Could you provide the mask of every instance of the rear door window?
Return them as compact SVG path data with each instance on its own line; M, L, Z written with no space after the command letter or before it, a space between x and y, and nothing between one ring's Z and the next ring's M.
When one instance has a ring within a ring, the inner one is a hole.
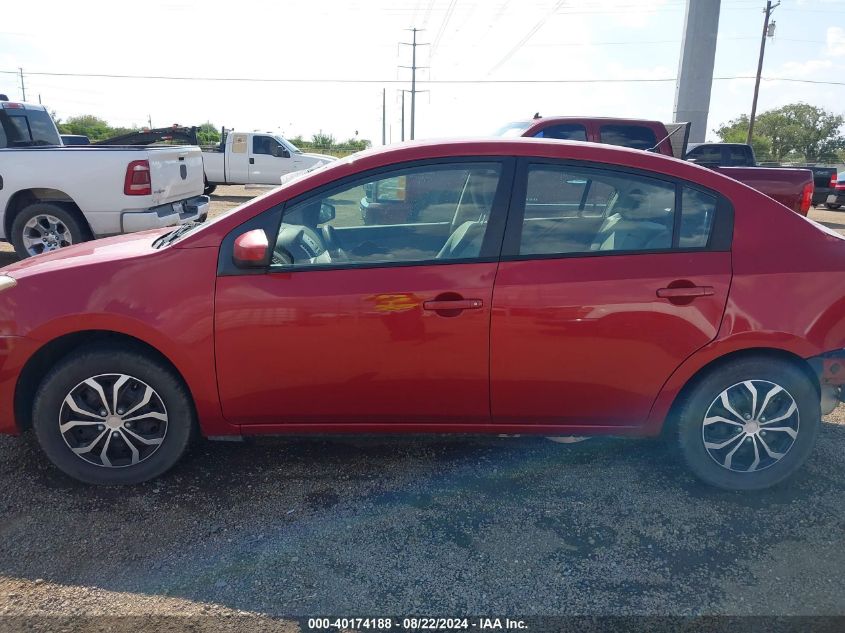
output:
M587 141L586 128L580 124L561 124L559 125L554 125L544 128L534 135L536 138L546 138L562 140Z
M718 206L717 196L689 185L612 169L549 164L532 164L527 167L526 193L517 255L522 256L563 256L581 253L604 254L665 251L709 248Z
M52 120L48 112L41 110L27 110L27 117L33 144L38 145L60 145L60 139Z
M600 127L600 141L601 143L645 150L653 147L657 144L657 140L653 131L646 127L639 125L630 125L608 124Z
M0 110L0 147L26 147L36 145L60 145L60 138L47 111L31 110L19 110L9 111Z

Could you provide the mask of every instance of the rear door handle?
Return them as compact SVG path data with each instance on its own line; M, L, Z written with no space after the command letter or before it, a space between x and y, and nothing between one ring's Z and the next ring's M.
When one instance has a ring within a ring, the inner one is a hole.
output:
M249 160L249 164L254 164L255 159L252 157L250 157Z
M709 296L714 294L714 288L707 286L695 286L691 287L684 287L662 288L656 291L657 296L661 298L690 298L704 296Z
M423 302L423 309L433 311L449 311L456 310L479 309L483 307L483 301L479 299L456 299L454 300L431 300Z

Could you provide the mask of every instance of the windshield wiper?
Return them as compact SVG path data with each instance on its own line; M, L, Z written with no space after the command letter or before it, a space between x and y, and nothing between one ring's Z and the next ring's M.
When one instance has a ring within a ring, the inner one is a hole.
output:
M176 229L156 239L153 244L153 248L161 248L171 243L180 237L201 224L202 223L193 221L182 225Z

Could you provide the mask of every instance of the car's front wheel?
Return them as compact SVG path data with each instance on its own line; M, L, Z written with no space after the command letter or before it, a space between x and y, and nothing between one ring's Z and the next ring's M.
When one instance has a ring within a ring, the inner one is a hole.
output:
M706 483L729 490L760 490L774 485L793 475L808 458L815 443L820 426L820 401L817 389L801 369L788 362L762 357L749 357L725 364L703 376L685 396L677 415L674 442L694 474Z
M71 354L58 364L44 379L36 393L33 410L33 427L40 445L50 460L63 472L83 482L97 484L135 484L157 477L175 464L186 449L195 429L195 414L189 395L180 378L164 363L140 351L113 345L101 345L80 354Z

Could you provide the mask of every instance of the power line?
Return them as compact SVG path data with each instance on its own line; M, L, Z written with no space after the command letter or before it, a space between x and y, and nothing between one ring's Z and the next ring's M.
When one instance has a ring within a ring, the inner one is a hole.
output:
M551 16L553 16L563 5L566 0L559 0L550 11L533 26L523 38L502 57L498 63L494 65L488 73L488 75L494 72L510 59L513 55L535 35Z
M458 0L451 0L439 29L433 43L431 51L431 56L433 57L438 47L447 25L451 18ZM411 137L413 140L413 135Z
M341 78L261 78L239 77L208 77L87 73L34 72L26 71L27 76L83 77L90 78L191 81L249 82L268 83L358 84L384 83L389 84L405 84L406 80L394 79L375 79L363 78L359 79ZM665 77L661 78L628 78L552 79L418 79L416 83L434 85L457 84L553 84L576 83L656 83L676 81L676 77ZM779 77L763 77L762 80L827 85L845 85L845 82ZM755 79L755 75L713 77L717 81L742 80ZM19 71L2 70L0 73L18 75Z

